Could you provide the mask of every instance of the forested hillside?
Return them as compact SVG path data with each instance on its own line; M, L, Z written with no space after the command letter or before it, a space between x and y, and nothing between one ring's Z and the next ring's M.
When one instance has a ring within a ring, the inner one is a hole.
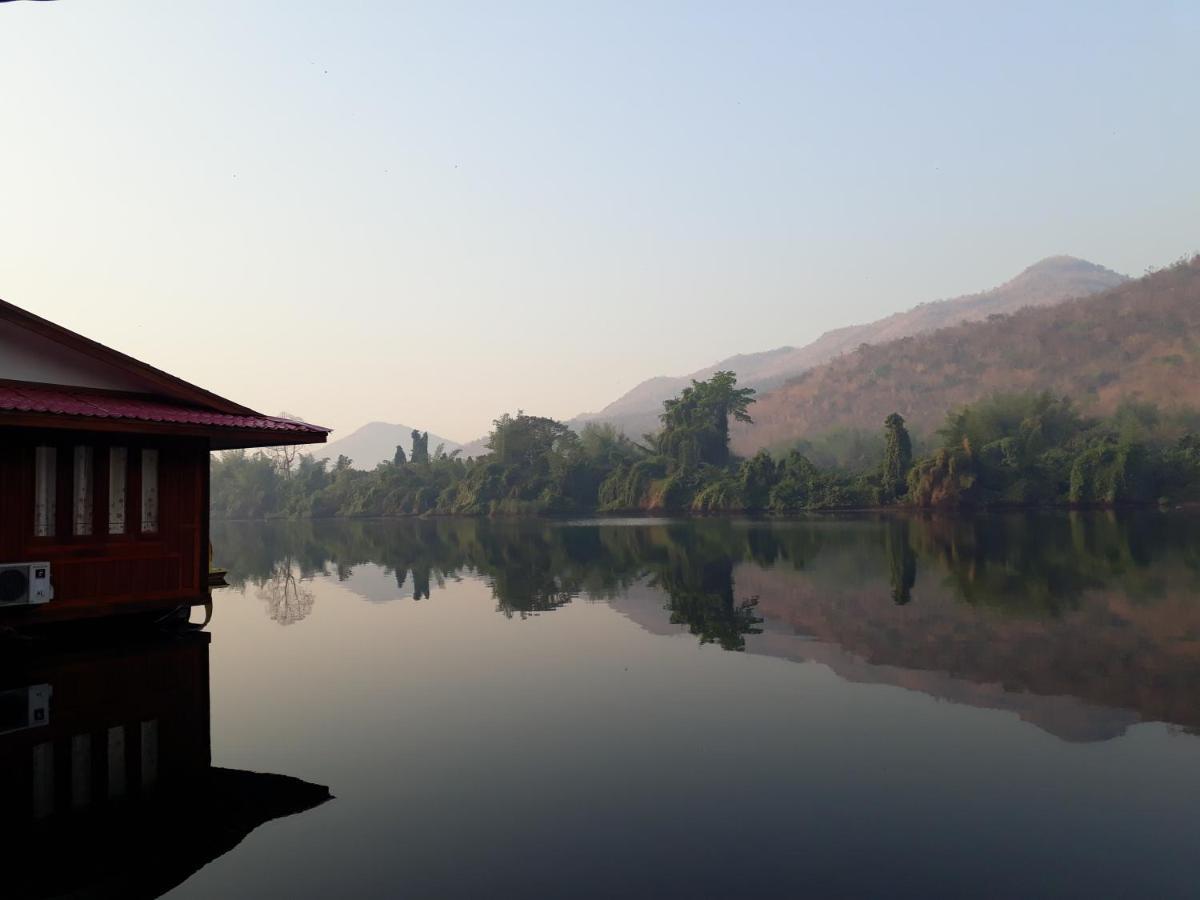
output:
M942 423L947 411L999 392L1045 391L1072 398L1084 414L1109 415L1127 398L1151 402L1164 408L1200 406L1200 256L1096 295L1050 307L1029 309L877 345L867 345L803 374L782 387L758 396L752 424L736 424L731 431L735 453L747 456L764 447L779 451L833 431L861 429L873 432L889 413L900 412L915 435L927 437Z
M610 423L633 438L657 429L662 403L682 391L694 380L706 380L719 371L734 371L740 383L761 392L780 386L790 378L853 350L863 343L881 343L961 323L982 320L990 315L1013 312L1026 307L1046 306L1104 291L1128 280L1124 276L1094 263L1068 256L1054 256L1038 262L1000 286L974 294L929 302L869 323L852 325L827 332L807 345L733 356L686 376L653 378L641 383L597 413L581 415L570 424L577 426L590 422Z
M732 372L719 372L706 382L695 382L663 405L658 432L639 445L609 426L588 425L579 433L552 419L519 413L496 419L484 456L472 459L428 449L428 434L413 433L413 453L400 449L370 472L353 469L344 455L330 471L327 461L270 450L252 455L235 450L216 458L212 467L211 506L214 518L248 518L268 516L527 515L646 511L688 511L698 513L791 513L806 510L872 508L885 506L956 507L1147 504L1167 505L1200 500L1200 419L1190 410L1164 411L1149 403L1125 402L1108 418L1082 416L1070 399L1045 393L1002 393L949 412L939 432L940 445L926 456L917 455L902 416L892 412L883 420L878 452L853 468L817 463L798 448L776 457L763 450L745 459L730 454L730 429L736 423L750 424L755 390L739 387Z

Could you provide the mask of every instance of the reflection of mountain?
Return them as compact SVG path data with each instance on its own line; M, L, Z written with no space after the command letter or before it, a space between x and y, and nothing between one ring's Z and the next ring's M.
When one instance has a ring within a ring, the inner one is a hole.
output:
M1030 621L995 610L975 610L961 603L936 574L917 580L912 605L902 607L880 601L886 587L842 589L793 571L743 566L737 572L738 591L761 596L759 608L777 635L789 632L809 638L801 656L823 662L850 680L882 681L981 706L1010 709L1058 736L1089 740L1112 736L1112 727L1142 720L1162 720L1194 728L1200 727L1200 700L1193 689L1200 679L1200 642L1193 631L1200 622L1191 594L1173 592L1150 607L1132 604L1118 591L1089 592L1077 609L1057 618ZM791 655L790 641L775 638L755 648L776 655Z
M842 679L856 683L886 685L919 692L955 703L1012 712L1064 740L1077 741L1105 740L1116 737L1139 720L1137 713L1090 704L1070 696L1044 696L1023 691L1010 691L1001 683L978 683L942 671L915 669L866 661L832 640L800 631L790 620L772 615L773 603L764 608L762 597L770 597L780 585L771 578L785 579L794 573L773 573L764 580L762 571L753 566L741 566L737 573L737 596L760 596L758 612L765 616L761 634L746 638L745 649L748 653L825 665ZM670 624L662 615L667 597L659 590L642 586L608 602L613 608L648 632L662 636L684 633L685 627Z
M385 567L371 562L354 566L352 570L342 575L339 580L343 587L370 603L384 603L403 598L412 599L421 599L414 595L411 578L407 578L407 572L401 572L398 577L396 573Z
M667 599L666 594L662 590L643 583L639 583L630 586L627 590L609 599L608 604L615 610L648 632L657 635L678 635L687 633L686 627L681 623L673 623L664 615Z
M0 871L0 894L6 898L63 897L147 898L160 896L233 847L264 822L310 809L329 798L328 789L282 776L211 768L209 733L208 634L191 632L165 638L138 640L117 646L60 648L4 663L0 670L0 829L7 859L22 861Z
M407 597L462 571L487 581L501 613L520 616L560 607L580 595L602 600L655 634L689 633L727 649L821 662L848 680L893 685L972 705L1011 711L1067 740L1111 738L1136 721L1157 720L1200 729L1200 601L1200 516L1152 513L928 518L833 517L787 522L704 521L637 524L542 524L467 520L295 523L273 526L230 523L215 529L219 561L229 566L234 584L260 583L286 558L304 573L331 572L370 599ZM398 573L407 581L402 591L386 584Z
M746 565L738 570L738 589L770 598L765 609L759 605L765 617L764 635L748 642L748 652L823 664L845 680L860 683L890 685L966 705L1009 711L1067 741L1091 741L1115 738L1140 719L1135 712L1093 704L1068 694L1074 687L1066 680L1048 687L1061 693L1036 693L1024 684L976 678L967 664L949 672L938 667L946 659L928 651L926 628L928 623L924 601L919 609L887 608L874 599L859 606L829 594L798 589L792 572L766 572ZM854 629L844 618L863 611L863 606L870 606L871 614L883 620L877 623L887 651L908 647L908 654L886 652L864 658L858 655L858 648L841 644L833 637ZM961 654L974 657L977 649L964 635ZM907 668L900 659L907 654L910 664ZM818 630L807 630L812 623Z

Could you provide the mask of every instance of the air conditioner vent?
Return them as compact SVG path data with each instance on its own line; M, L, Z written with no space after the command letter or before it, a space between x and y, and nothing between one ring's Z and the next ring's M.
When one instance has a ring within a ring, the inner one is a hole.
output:
M0 607L28 606L46 603L53 598L49 562L24 562L20 563L0 565Z
M41 727L49 724L50 703L53 692L49 684L40 684L16 689L0 691L0 734Z

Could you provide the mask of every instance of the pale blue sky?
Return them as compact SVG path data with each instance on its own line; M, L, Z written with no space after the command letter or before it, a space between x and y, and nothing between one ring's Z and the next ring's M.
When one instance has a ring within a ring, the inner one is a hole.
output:
M562 418L601 406L650 374L681 374L730 354L806 342L828 328L874 318L918 302L991 287L1047 254L1071 253L1134 275L1199 249L1200 3L946 4L342 2L162 3L64 1L0 4L0 296L268 413L286 409L345 432L373 418L407 422L464 441L483 433L494 415L517 408Z

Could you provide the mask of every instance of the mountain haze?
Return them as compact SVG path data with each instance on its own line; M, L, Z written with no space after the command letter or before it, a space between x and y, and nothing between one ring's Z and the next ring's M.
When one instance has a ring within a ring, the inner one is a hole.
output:
M313 448L313 456L318 459L336 460L339 455L345 455L353 461L354 468L370 470L383 461L393 459L396 446L401 445L407 455L411 455L411 426L377 421L360 427L343 438ZM460 448L459 444L443 437L429 433L429 448L431 455L439 444L443 444L447 453Z
M1164 407L1200 407L1200 256L1099 294L1044 308L1033 308L860 348L802 374L781 387L760 396L752 409L754 425L737 425L732 431L734 450L746 455L763 448L781 448L838 428L878 430L889 413L900 412L915 433L928 435L941 425L948 411L997 392L1046 391L1071 397L1088 413L1109 414L1125 399L1149 401Z
M718 370L733 370L738 376L739 384L763 392L779 386L815 366L823 364L866 343L878 343L932 331L962 322L981 321L992 315L1012 313L1024 307L1041 307L1100 292L1125 282L1127 277L1099 265L1069 256L1053 256L1040 261L998 287L980 293L925 303L871 323L849 326L830 331L803 347L786 346L763 352L733 356L682 377L660 376L644 381L597 413L582 414L570 423L577 428L589 422L609 422L633 436L656 430L663 401L676 395L694 380L705 380Z

